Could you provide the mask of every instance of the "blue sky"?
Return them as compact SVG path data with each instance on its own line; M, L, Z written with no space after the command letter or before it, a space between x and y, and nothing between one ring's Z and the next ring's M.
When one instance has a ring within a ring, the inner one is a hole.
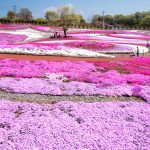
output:
M73 5L76 11L82 14L86 19L90 19L90 17L94 14L102 14L102 11L105 10L106 14L112 14L110 15L119 14L128 14L133 13L137 11L150 11L150 0L0 0L0 17L4 17L6 14L8 10L12 10L14 3L17 7L17 11L21 8L29 8L33 13L33 15L35 18L40 17L44 17L44 14L45 10L51 9L62 5Z

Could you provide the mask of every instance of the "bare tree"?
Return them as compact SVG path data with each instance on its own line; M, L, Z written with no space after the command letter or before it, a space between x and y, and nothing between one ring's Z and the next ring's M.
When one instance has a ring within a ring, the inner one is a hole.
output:
M20 9L19 13L17 15L18 18L22 20L29 21L27 20L32 20L33 19L32 14L32 13L29 9L25 8L21 8L23 9Z

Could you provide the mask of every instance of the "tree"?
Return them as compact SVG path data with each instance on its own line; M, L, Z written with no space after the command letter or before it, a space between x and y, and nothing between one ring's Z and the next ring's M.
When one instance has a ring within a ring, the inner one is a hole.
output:
M106 25L113 25L114 21L113 23L113 17L110 15L106 15L105 17L105 21Z
M46 24L47 23L45 19L43 18L37 18L34 20L32 20L32 23L42 24Z
M23 9L20 9L19 14L18 12L17 16L20 20L29 21L27 20L32 20L33 19L32 14L32 13L29 9L25 8L21 8Z
M138 25L141 20L141 19L145 18L141 15L143 14L139 12L136 12L135 15L136 23L137 21Z
M49 21L49 23L54 25L57 26L62 27L64 32L64 37L67 37L67 32L70 26L77 25L80 23L81 19L80 15L76 13L75 12L73 8L74 7L67 6L63 6L58 8L57 7L56 11L50 11L46 12L45 16Z
M62 27L64 32L64 36L67 37L67 32L70 26L77 25L80 23L80 19L79 15L75 14L70 14L65 16L64 16L60 18L59 22L59 26L61 26Z
M46 20L43 18L36 18L35 21L40 22L44 22Z
M125 16L121 14L117 15L116 14L113 18L114 20L114 24L116 24L120 25L124 24L125 20Z
M86 22L83 16L81 15L79 15L80 19L80 24L86 24Z
M124 22L123 22L125 26L134 27L138 26L137 25L137 21L134 14L133 15L129 15L125 16Z
M150 27L150 15L146 15L141 21L141 25L145 27Z
M70 26L79 24L80 23L80 19L79 15L75 14L75 12L73 8L74 7L67 6L63 6L58 8L57 7L57 12L59 19L59 26L60 26L62 27L64 32L64 36L67 37L67 32Z
M45 18L48 20L58 18L58 16L56 12L54 11L47 11L45 15Z
M58 21L58 16L57 12L53 11L47 11L45 15L46 20L47 20L49 25L56 25L57 27Z
M12 11L8 11L7 16L8 19L15 19L16 14L14 14L16 13Z
M146 11L148 12L137 12L133 14L128 15L118 14L113 16L109 15L105 15L105 23L108 27L110 27L108 26L113 27L113 26L118 28L123 27L149 27L150 25L149 26L150 20L149 22L150 15L150 11ZM98 15L94 15L91 20L91 24L95 26L100 26L102 24L103 16Z
M94 15L92 18L91 23L95 26L100 26L102 23L103 17L99 15Z

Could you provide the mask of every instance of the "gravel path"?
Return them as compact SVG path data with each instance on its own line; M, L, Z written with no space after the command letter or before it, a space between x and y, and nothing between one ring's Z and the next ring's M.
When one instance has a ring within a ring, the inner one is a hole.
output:
M113 101L117 102L115 101L132 101L145 102L141 99L136 97L114 97L98 96L53 96L49 95L33 94L21 94L9 93L2 91L0 91L0 99L10 100L14 101L29 102L46 103L51 103L51 104L55 103L59 101L72 101L76 102L80 101L87 102L94 102Z

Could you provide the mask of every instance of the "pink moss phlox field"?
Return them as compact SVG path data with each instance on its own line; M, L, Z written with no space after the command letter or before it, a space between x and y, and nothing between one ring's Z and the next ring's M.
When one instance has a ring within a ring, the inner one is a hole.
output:
M138 57L140 58L136 58L132 60L126 61L128 60L124 61L120 61L104 62L98 62L94 64L98 67L100 67L105 71L112 70L116 70L120 72L121 73L126 73L130 74L128 73L133 74L131 73L139 74L150 75L150 58L148 57Z
M47 74L45 79L43 78L1 78L0 81L0 88L8 92L21 93L31 93L29 94L36 93L40 94L61 95L93 95L114 96L137 96L142 98L149 102L150 102L150 76L149 76L138 74L125 75L125 74L122 75L115 71L110 71L105 73L89 74L81 74L81 72L75 73L68 73L64 76L63 74L57 74L55 73ZM141 90L136 91L137 87L141 88L139 89Z
M107 150L117 150L121 149L132 150L150 150L150 132L150 109L149 105L145 103L131 102L116 102L86 103L60 102L53 105L42 105L31 103L23 103L0 100L0 149L5 150L5 149L12 150L50 150L54 149L59 150Z
M58 27L43 26L31 25L10 25L5 25L0 24L0 29L5 30L15 30L19 29L22 30L30 28L36 30L43 32L47 32L50 34L54 34L57 30L61 37L62 38L55 39L56 41L60 41L56 44L50 43L48 43L53 41L54 39L51 39L47 37L46 40L44 37L39 40L31 41L33 42L26 41L26 44L19 44L19 42L21 42L26 39L26 35L18 35L13 34L12 38L7 38L1 33L2 34L0 37L1 37L0 48L19 48L31 50L36 50L34 49L43 50L57 50L69 48L80 48L97 51L102 52L124 52L132 51L133 48L126 44L129 44L145 46L147 45L147 41L145 41L150 39L150 37L144 33L128 31L112 30L108 30L104 31L102 30L84 29L86 30L78 29L69 29L68 34L69 38L64 38L62 28ZM70 40L76 40L73 42L69 42L67 43L63 41L68 41ZM47 43L40 43L42 42L46 42L47 40ZM81 42L80 40L85 40ZM15 42L16 44L11 44Z
M99 79L95 80L97 79L95 78L94 82L97 81L101 83L89 83L76 81L68 81L68 79L60 74L53 74L49 75L46 79L38 78L1 78L0 81L0 88L5 91L9 92L18 93L39 94L60 95L93 95L114 96L135 96L140 97L144 99L149 102L150 102L150 77L143 83L139 77L139 82L137 77L136 81L127 81L131 84L128 84L126 80L121 78L120 78L116 80L115 76L112 78L108 78L108 79L103 77ZM89 80L89 82L93 81ZM149 83L145 82L148 81ZM136 88L138 87L139 89Z
M73 48L85 49L94 51L105 52L123 52L123 51L127 52L132 51L133 48L129 46L117 44L113 44L109 42L102 42L92 41L94 42L87 41L81 42L77 40L75 41L77 42L67 42L67 41L65 38L66 42L61 42L61 41L57 43L39 43L42 42L46 42L44 41L28 42L29 43L21 44L22 43L15 44L11 44L7 45L7 44L5 41L3 45L0 45L1 48L19 48L31 50L37 49L40 50L52 50L69 49ZM49 42L48 40L47 42ZM77 50L79 49L75 49Z
M7 33L0 33L0 40L1 38L0 43L1 45L10 44L19 42L23 41L28 37L24 35L11 34Z
M29 28L30 25L26 25L14 24L0 24L0 29L9 30L16 30Z
M73 72L73 73L77 71L83 73L81 72L87 73L85 72L89 73L93 70L95 70L95 66L91 63L81 62L72 62L68 61L60 62L54 62L40 61L36 61L34 62L22 60L18 61L9 59L4 59L6 60L0 60L0 67L1 67L0 71L0 75L3 76L8 76L25 77L38 77L42 76L46 73L56 73L63 72L61 73L69 72Z
M61 27L57 27L47 26L41 26L35 25L33 26L33 25L29 27L33 29L34 29L45 32L55 32L57 29L57 33L59 31L63 31Z
M133 34L130 35L126 34L109 34L110 37L125 38L126 39L133 39L146 40L150 40L150 36L146 35L141 35L135 34L137 35Z
M62 31L62 28L58 27L54 27L44 26L33 25L27 24L22 25L18 24L0 24L0 29L9 30L18 30L30 28L45 32L48 32L53 31L57 29L57 30Z
M132 89L133 95L140 97L141 97L146 100L150 103L150 86L136 86Z
M75 62L66 61L62 62L57 62L37 61L34 62L25 60L18 60L18 61L10 59L0 60L0 68L1 66L0 72L0 76L5 76L24 77L40 77L42 76L46 73L64 73L65 75L72 76L76 76L80 75L89 76L89 75L100 76L102 72L106 72L110 70L116 70L120 73L129 74L137 74L150 75L150 58L148 57L141 57L139 58L135 58L131 60L122 61L102 62L85 62L81 61Z
M31 79L23 78L16 79L12 78L4 78L0 79L0 88L8 92L19 93L29 93L31 94L35 93L40 94L59 95L99 95L116 96L120 96L124 95L128 96L132 96L132 90L133 86L129 86L125 84L105 86L101 86L101 84L87 83L75 81L65 82L61 80L53 78L46 79L32 78Z
M115 45L109 42L98 42L86 41L82 42L78 41L79 42L70 42L65 44L66 46L77 47L81 47L87 49L98 50L96 49L101 50L99 49L113 48Z
M116 35L121 34L125 34L129 35L127 34L139 35L143 36L146 34L141 32L136 32L125 30L105 30L91 29L78 29L74 30L72 32L72 30L68 32L71 34L82 34L80 35L85 34L95 34L93 33L98 34L103 34L107 35L111 34Z
M149 72L150 64L150 59L147 57L142 57L140 58L135 58L132 60L125 61L103 62L96 63L79 61L80 62L72 62L68 61L60 62L34 61L36 62L22 60L18 61L9 59L4 60L0 60L0 76L1 74L0 84L0 88L8 92L23 93L34 93L56 95L94 95L117 96L137 96L142 98L150 102L150 76ZM16 77L18 78L11 78Z
M49 32L50 31L49 27L45 26L35 26L37 25L33 26L32 24L31 28L34 29L39 30L37 31Z

